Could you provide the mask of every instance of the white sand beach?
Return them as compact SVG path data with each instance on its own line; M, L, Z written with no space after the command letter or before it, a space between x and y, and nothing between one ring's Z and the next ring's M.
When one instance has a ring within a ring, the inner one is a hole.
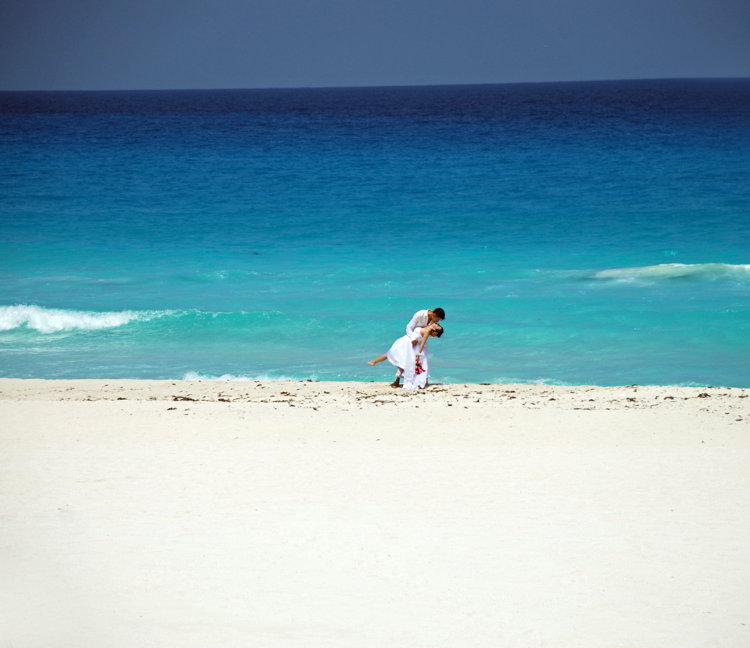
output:
M395 391L380 383L286 383L101 380L54 381L2 379L0 385L0 640L2 648L264 647L367 647L744 648L750 644L750 390L721 388L435 385L422 392Z

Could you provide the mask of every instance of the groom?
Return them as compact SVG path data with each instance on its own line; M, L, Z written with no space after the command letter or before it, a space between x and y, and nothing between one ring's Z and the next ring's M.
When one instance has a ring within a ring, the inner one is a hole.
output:
M409 322L406 327L406 333L412 340L412 344L416 345L420 336L416 333L414 329L423 327L433 323L438 323L445 318L445 311L441 308L436 308L432 310L420 310L415 313Z
M416 346L419 342L421 336L414 329L425 327L433 323L438 323L445 318L445 311L441 308L436 308L431 310L420 310L415 313L409 322L406 327L406 334L412 341L412 346ZM400 387L400 373L391 385L393 387Z

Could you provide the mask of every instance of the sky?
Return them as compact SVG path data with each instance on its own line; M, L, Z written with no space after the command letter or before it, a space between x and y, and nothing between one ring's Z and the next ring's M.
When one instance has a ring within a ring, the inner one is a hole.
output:
M293 87L446 84L684 77L750 77L750 0L134 0L0 0L0 90L83 90Z

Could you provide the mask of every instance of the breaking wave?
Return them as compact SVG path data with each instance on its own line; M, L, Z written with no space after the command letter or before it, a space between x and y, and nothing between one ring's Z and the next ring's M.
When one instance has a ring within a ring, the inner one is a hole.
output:
M671 263L647 266L619 268L602 270L589 275L588 278L598 280L606 280L620 282L630 282L664 280L695 280L714 281L719 280L750 281L750 264L737 265L718 263L690 264Z
M82 311L46 308L34 305L19 304L11 306L0 306L0 331L6 331L23 328L32 329L41 333L54 333L62 331L79 330L98 330L119 327L134 321L146 321L169 315L174 311L124 311L108 312Z

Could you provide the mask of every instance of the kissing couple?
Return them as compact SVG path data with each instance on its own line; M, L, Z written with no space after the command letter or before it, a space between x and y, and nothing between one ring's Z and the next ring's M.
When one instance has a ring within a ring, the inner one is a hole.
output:
M403 376L403 389L420 389L427 386L429 373L428 352L427 342L430 337L441 337L443 333L443 328L439 323L446 318L443 308L436 308L431 310L420 310L415 313L407 325L405 335L395 341L386 353L367 363L374 366L388 359L398 370L397 376L391 386L396 388L401 386L400 381Z

